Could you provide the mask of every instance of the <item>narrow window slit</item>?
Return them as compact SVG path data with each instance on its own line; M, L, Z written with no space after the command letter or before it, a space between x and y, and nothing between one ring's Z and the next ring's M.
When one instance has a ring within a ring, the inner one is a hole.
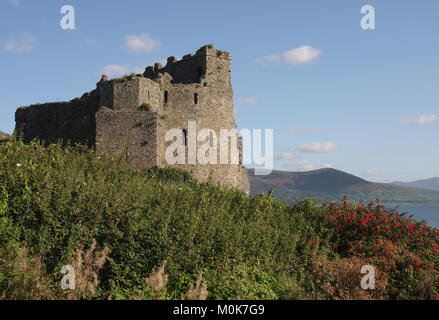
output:
M183 129L182 132L182 143L185 147L187 144L187 133L186 129Z

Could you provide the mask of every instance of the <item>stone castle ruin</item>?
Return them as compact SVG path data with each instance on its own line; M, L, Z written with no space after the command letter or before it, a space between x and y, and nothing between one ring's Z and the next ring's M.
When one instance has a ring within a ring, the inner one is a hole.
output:
M79 143L87 145L99 152L105 152L125 159L130 166L137 169L153 167L177 167L192 172L195 178L202 182L210 179L224 186L236 187L246 192L250 190L246 168L242 164L242 140L238 133L227 142L229 157L234 147L239 153L239 161L235 163L220 164L220 151L217 152L218 164L204 164L188 161L189 153L185 153L186 162L171 164L166 159L166 149L174 142L165 140L166 133L173 128L181 130L183 148L188 149L188 123L196 121L196 133L205 128L211 129L219 138L221 129L237 129L234 117L233 92L231 84L231 58L228 53L216 49L209 45L201 48L193 55L189 54L178 60L174 57L168 57L166 66L162 67L160 63L146 68L144 74L134 74L117 79L109 80L104 74L94 90L68 102L60 102L41 104L18 108L15 115L16 121L16 131L26 143L37 137L49 144L61 140L72 144ZM212 133L208 144L216 143L219 151L220 139L212 139ZM197 141L196 148L206 143Z
M0 143L2 142L6 142L13 137L11 137L11 136L1 131L0 132Z

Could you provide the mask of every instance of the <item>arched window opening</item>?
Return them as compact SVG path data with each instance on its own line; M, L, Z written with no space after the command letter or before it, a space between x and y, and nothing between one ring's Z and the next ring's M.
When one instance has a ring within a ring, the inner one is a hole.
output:
M167 103L168 101L168 91L165 91L164 94L164 102Z

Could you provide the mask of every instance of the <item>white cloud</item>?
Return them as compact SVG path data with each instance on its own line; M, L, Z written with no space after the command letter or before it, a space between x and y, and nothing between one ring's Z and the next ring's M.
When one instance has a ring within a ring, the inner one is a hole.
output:
M287 152L288 153L284 153L279 156L275 157L275 160L290 160L298 158L298 156L294 154Z
M292 168L293 170L302 171L306 171L315 170L323 168L333 168L333 165L329 163L326 163L322 165L316 165L312 164L309 160L303 159L298 155L288 152L287 152L275 157L275 160L289 160L288 162L283 165L283 167L288 168Z
M138 66L131 68L132 71L130 73L132 72L138 74L143 74L145 70L145 68L139 67Z
M167 58L162 58L157 61L157 62L161 64L162 66L163 67L167 65Z
M111 65L108 65L100 69L100 73L106 75L110 78L115 78L131 74L131 73L140 74L144 72L144 68L136 66L131 66L127 64L123 65L115 64Z
M105 74L110 78L115 77L119 77L133 73L138 74L143 74L145 70L145 66L151 65L151 63L147 63L143 66L138 66L140 65L135 66L128 64L130 63L127 63L123 64L116 64L108 65L100 69L100 73L98 76ZM162 66L166 65L167 61L167 59L161 59L157 60L162 64Z
M23 53L28 51L34 48L35 43L37 39L32 35L28 33L22 33L18 38L14 39L10 39L5 42L3 48L6 51L16 53Z
M307 63L317 58L321 55L321 50L319 50L307 45L305 45L300 47L289 50L280 54L274 54L268 55L262 58L256 59L256 62L266 65L274 63L278 64L283 63L294 65L302 64Z
M374 170L370 170L370 169L368 170L364 172L363 172L362 176L365 177L369 178L371 177L375 177L380 175L378 171Z
M321 143L315 142L316 143L306 144L301 146L296 149L300 151L307 153L324 153L333 152L338 150L338 146L334 143L330 142L325 142Z
M259 101L260 100L256 97L251 97L247 98L242 98L237 100L237 104L240 105L254 105L258 103Z
M282 61L281 55L277 54L271 54L273 55L268 55L262 58L259 58L255 60L255 61L264 65L268 65L273 63L280 64Z
M291 128L287 131L292 134L301 133L321 133L323 130L321 128L317 127L305 127L303 128Z
M21 5L20 1L18 0L8 0L10 4L14 5L16 7L20 7Z
M114 64L116 65L108 65L102 68L101 71L101 72L109 77L109 78L118 77L125 75L129 73L129 67L124 65L120 65Z
M167 65L167 60L169 59L165 58L160 58L162 59L158 59L158 61L155 61L161 64L162 66L163 67ZM181 60L181 57L176 56L174 57L178 60L177 61Z
M413 125L418 126L430 123L437 121L439 121L439 115L436 115L432 114L430 115L422 115L416 119L408 118L406 118L402 120L404 123L408 123Z
M299 64L306 63L320 56L321 52L321 51L310 46L301 46L301 47L294 49L288 51L283 53L283 59L286 63L295 64Z
M284 167L291 167L296 169L308 171L309 170L311 170L315 167L307 160L298 160L300 161L296 161L285 164Z
M160 47L161 43L153 39L151 35L144 33L137 35L126 35L123 46L127 51L139 54L142 53L146 53L151 52L156 50Z
M283 166L286 167L292 168L296 170L303 171L307 171L320 169L325 168L333 168L332 164L328 163L324 163L326 164L320 166L316 166L312 164L307 160L302 160L298 161L294 161L286 164Z

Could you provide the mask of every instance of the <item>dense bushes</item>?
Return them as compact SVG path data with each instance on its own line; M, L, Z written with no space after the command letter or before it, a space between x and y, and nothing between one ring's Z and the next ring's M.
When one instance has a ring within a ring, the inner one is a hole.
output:
M123 161L90 151L80 146L62 148L58 143L45 148L37 141L26 145L18 140L0 145L0 296L7 299L91 299L152 299L211 298L235 299L336 298L436 298L438 290L437 271L430 266L438 262L434 243L438 237L437 231L422 225L421 243L411 240L414 235L405 233L399 238L395 238L393 231L377 235L373 226L388 226L385 216L404 224L403 231L411 224L419 231L419 223L402 218L376 205L365 207L346 203L319 203L306 198L291 206L270 196L258 195L252 198L237 190L226 190L210 184L199 184L186 172L175 169L154 169L138 171L128 168ZM377 290L373 292L358 291L361 275L357 265L364 262L374 264L378 269ZM75 290L60 290L61 267L68 264L75 266L77 285ZM358 216L378 219L375 224L345 223L346 217L354 213ZM371 252L368 248L377 248L376 241L382 241L378 250ZM356 246L360 240L364 243L360 251Z
M400 215L397 211L388 209L376 203L368 206L358 205L354 206L345 199L342 203L325 203L325 214L331 227L336 231L333 240L333 250L337 251L341 257L360 257L378 267L382 274L381 279L387 279L387 283L381 287L383 292L394 298L408 299L412 298L433 299L438 299L439 275L436 269L439 262L439 253L438 249L439 237L438 230L429 227L423 223L412 220Z

